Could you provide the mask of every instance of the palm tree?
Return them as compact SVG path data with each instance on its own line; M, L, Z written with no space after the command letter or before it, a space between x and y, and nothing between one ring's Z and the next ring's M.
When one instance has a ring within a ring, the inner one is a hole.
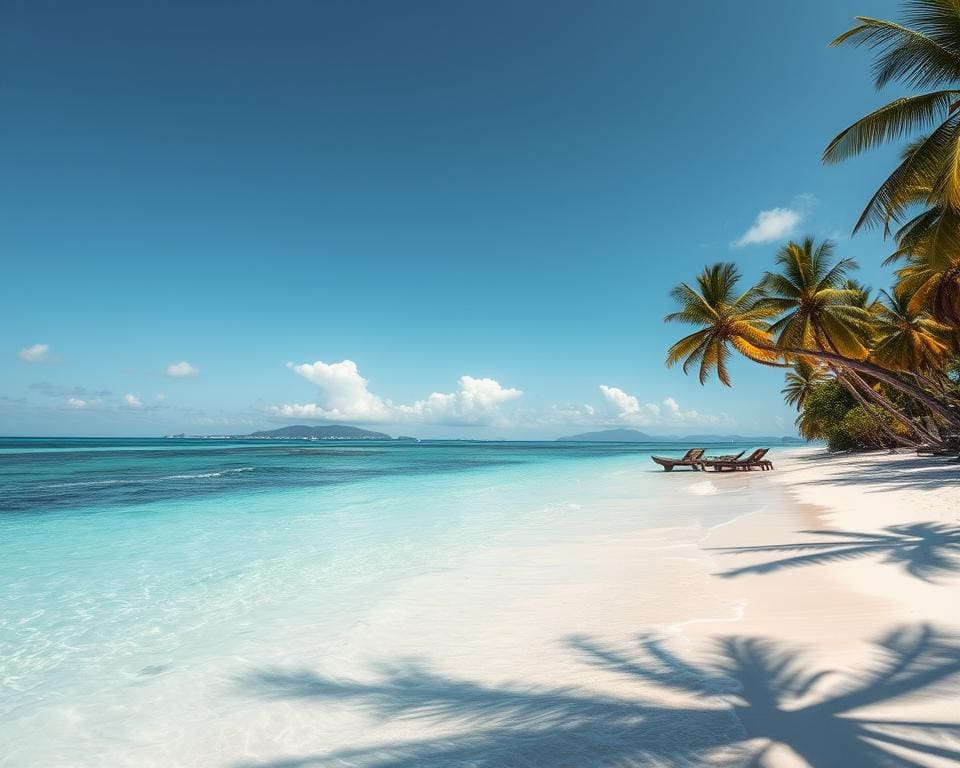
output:
M809 440L819 436L818 430L812 425L807 417L806 405L809 398L818 386L829 380L826 367L807 358L797 358L792 369L785 374L785 385L781 392L786 403L796 407L798 414L795 423L801 436Z
M878 90L895 80L919 89L934 89L914 96L898 98L854 123L831 140L823 155L824 162L835 163L883 143L924 134L909 144L898 166L874 194L853 230L882 225L887 233L891 223L903 225L897 235L898 253L909 256L918 251L923 254L929 273L921 283L925 288L917 294L915 308L924 301L938 319L960 328L960 42L960 5L954 0L906 0L904 24L858 16L859 24L833 40L832 45L864 45L875 50L874 81ZM908 210L920 206L923 210L907 222Z
M890 263L900 259L907 259L907 263L897 271L896 292L910 297L909 308L914 314L928 309L933 317L950 325L960 334L960 259L948 257L949 251L932 248L925 239L913 245L902 245L885 263ZM960 228L960 219L956 223Z
M924 313L919 313L911 309L911 302L905 293L880 291L882 298L874 308L877 341L872 356L876 362L888 368L919 374L924 376L940 371L950 354L949 335L950 329Z
M777 253L776 262L781 271L765 273L761 286L765 295L760 302L776 310L781 316L770 328L780 347L793 346L821 349L856 359L863 359L868 356L873 317L868 310L853 303L862 299L862 287L847 287L848 273L858 266L853 260L845 258L833 263L833 245L828 239L817 245L813 238L808 237L800 242L791 241ZM919 431L915 424L852 370L832 364L831 369L837 378L889 438L897 443L910 443L891 429L881 415L868 405L867 399L874 401L910 432ZM932 439L931 435L923 434L923 438Z
M827 379L823 366L812 362L805 358L798 358L792 369L785 374L785 385L781 392L787 405L795 406L799 412L802 409L807 399L816 386Z
M761 293L758 287L754 287L739 295L734 292L741 276L733 263L717 263L705 269L697 278L698 290L682 282L671 291L671 295L681 306L680 311L666 315L665 322L679 322L703 327L672 345L668 351L666 366L671 367L682 361L684 374L694 365L699 365L699 380L703 385L714 370L723 384L730 387L731 383L727 367L731 346L751 360L764 364L779 365L780 354L770 348L769 326L768 319L776 315L776 309L759 304Z
M872 289L854 278L847 278L842 285L843 289L851 292L849 303L854 306L862 309L869 310L875 301L872 297Z
M902 379L892 372L866 360L859 360L821 349L777 345L770 333L770 319L778 314L776 308L763 301L763 292L757 285L738 295L736 291L741 275L733 263L719 263L705 268L696 280L699 290L681 282L670 293L680 306L680 311L666 315L665 321L698 326L697 330L672 345L667 352L666 365L672 367L682 361L685 373L693 365L699 364L699 378L703 384L714 370L724 385L731 386L727 365L731 355L730 346L752 361L782 367L786 365L783 360L804 357L840 365L863 374L867 374L920 402L953 426L960 427L960 416L923 389Z
M776 262L782 271L765 273L761 286L764 292L763 305L776 309L781 318L769 328L776 335L778 346L819 347L842 355L859 359L865 358L869 351L865 343L871 331L871 315L866 309L855 304L860 297L860 289L844 286L847 274L858 266L852 259L844 259L832 264L833 244L828 239L818 245L809 237L798 243L791 241L777 253Z

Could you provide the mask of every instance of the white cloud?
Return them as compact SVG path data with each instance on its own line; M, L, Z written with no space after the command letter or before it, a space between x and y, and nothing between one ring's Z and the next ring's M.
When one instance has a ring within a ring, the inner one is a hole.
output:
M67 399L67 405L73 408L80 409L87 407L87 401L77 398L71 397Z
M164 372L168 377L179 378L193 377L199 375L199 369L192 365L186 361L183 361L169 365Z
M49 344L38 343L21 349L18 354L19 359L26 362L35 363L49 362L51 358L49 354Z
M459 378L459 390L451 393L434 392L427 397L412 404L396 404L371 392L366 379L362 377L355 362L345 359L338 363L325 363L321 361L296 365L290 363L288 367L317 386L320 396L319 403L296 403L273 406L269 410L279 417L373 423L425 423L455 425L505 425L509 422L500 409L503 404L521 397L522 391L501 386L496 380L465 375Z
M754 244L770 243L791 235L803 218L802 212L789 208L775 208L768 210L763 210L758 214L754 223L734 244L738 247Z
M383 400L369 391L367 380L360 375L356 363L348 359L338 363L327 364L320 361L295 365L289 362L288 367L317 386L321 393L322 405L313 404L292 406L295 412L288 414L313 418L348 419L367 421L385 421L390 409Z
M641 404L638 398L619 388L600 384L599 390L607 406L608 414L620 423L638 427L657 426L661 427L684 426L732 425L735 421L725 414L712 415L702 414L695 410L684 411L673 397L667 397L660 403L649 403Z
M743 247L748 245L770 243L789 236L793 234L796 228L806 217L818 201L816 197L808 192L796 196L788 207L778 207L761 211L757 216L752 226L739 238L732 244L736 247Z
M458 392L446 394L434 392L427 399L418 401L411 406L400 405L392 407L412 421L447 424L478 425L495 425L506 426L509 422L500 410L500 405L523 396L523 392L518 389L502 387L496 380L489 378L475 378L465 374L458 380L459 388Z
M660 416L661 410L659 406L653 403L641 405L638 399L619 388L605 385L600 385L599 389L609 411L624 422L644 425L652 423Z
M132 394L126 393L123 398L126 405L132 408L139 409L143 407L142 401L136 396Z

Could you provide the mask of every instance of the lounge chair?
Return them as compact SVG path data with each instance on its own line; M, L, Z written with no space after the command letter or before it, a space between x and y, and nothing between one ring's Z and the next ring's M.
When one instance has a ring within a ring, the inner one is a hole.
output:
M746 452L746 450L744 450L739 453L735 455L727 455L712 457L705 457L704 461L736 461L741 459Z
M697 448L688 450L684 456L680 459L664 457L655 455L651 457L654 462L663 467L666 472L672 471L674 467L681 466L688 466L695 470L702 470L704 449Z
M764 458L770 449L763 448L754 450L746 459L710 459L702 460L701 463L704 468L708 466L716 471L733 470L751 470L755 467L759 467L762 471L774 469L771 461Z

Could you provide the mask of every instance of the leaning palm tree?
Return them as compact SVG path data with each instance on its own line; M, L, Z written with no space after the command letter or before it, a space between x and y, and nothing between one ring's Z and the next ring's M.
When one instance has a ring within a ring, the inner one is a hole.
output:
M697 289L683 282L670 292L681 309L664 317L667 322L679 322L698 327L695 331L669 347L666 362L668 368L682 362L685 373L694 365L699 366L699 378L703 384L714 370L725 385L731 386L728 365L732 348L754 362L785 367L788 359L807 358L840 365L863 374L867 374L896 390L916 399L949 424L960 428L960 415L919 386L906 381L893 372L866 360L860 360L820 349L778 346L770 333L770 320L777 315L777 309L762 301L762 290L755 286L742 293L736 292L741 275L733 263L719 263L705 268L696 281Z
M862 118L833 138L822 156L826 163L835 163L886 142L921 136L909 145L899 165L871 198L853 230L880 225L889 233L891 224L902 225L897 250L905 251L903 239L912 243L912 248L921 248L937 280L926 279L927 291L915 300L926 302L938 319L960 328L960 5L954 0L906 0L903 24L858 16L859 24L832 41L834 46L846 43L875 49L874 82L878 89L896 80L912 88L931 89L917 95L897 99ZM922 211L907 222L909 211L919 206Z
M951 324L960 338L960 325L954 321L960 316L960 260L955 249L943 244L945 239L954 235L960 226L960 219L944 206L937 204L925 210L902 226L895 234L896 250L883 264L887 265L905 260L906 264L897 271L896 291L911 296L909 310L915 314L927 310L933 316ZM921 206L930 199L935 181L935 168L927 168L923 175L919 174L912 187L911 199ZM920 142L915 140L905 150L902 157L907 158L916 150Z
M877 340L872 356L873 360L888 368L917 374L926 378L942 370L951 352L948 327L935 321L926 314L913 311L908 297L905 293L881 291L881 298L874 310Z
M776 258L778 270L765 273L761 286L765 295L761 300L764 305L775 309L782 316L770 328L780 347L797 346L824 350L856 359L865 359L869 353L868 342L872 332L873 315L865 308L853 303L862 299L862 288L847 286L848 274L858 265L851 259L833 260L833 245L829 239L818 244L808 237L799 242L791 241L781 249ZM879 413L869 406L868 400L875 402L910 433L918 431L918 427L896 407L876 391L854 371L831 363L830 368L839 381L892 441L906 445L911 442L893 431ZM923 439L932 439L932 435L922 434Z
M762 296L759 287L753 287L738 295L735 290L741 276L733 263L717 263L705 269L697 278L697 290L683 282L671 291L671 295L681 307L680 311L667 315L665 321L701 326L700 330L686 336L670 347L666 362L668 368L681 362L684 374L693 366L698 366L700 383L704 384L714 370L723 384L730 386L731 382L727 366L730 356L729 345L754 362L771 365L780 365L780 354L771 348L768 321L778 313L776 309L759 303Z
M869 351L865 343L871 329L871 315L866 309L854 303L860 298L860 289L844 286L848 273L858 265L850 258L832 262L833 244L829 239L818 244L809 236L800 242L791 241L777 253L776 263L780 270L765 273L761 286L765 295L762 302L782 315L770 328L780 346L819 347L848 357L865 358Z
M896 293L910 297L909 308L911 312L918 314L926 310L934 317L953 327L956 333L960 336L960 287L960 259L948 258L948 251L934 249L923 239L915 245L901 247L888 259L888 263L904 258L908 263L897 269ZM955 224L960 229L960 218Z

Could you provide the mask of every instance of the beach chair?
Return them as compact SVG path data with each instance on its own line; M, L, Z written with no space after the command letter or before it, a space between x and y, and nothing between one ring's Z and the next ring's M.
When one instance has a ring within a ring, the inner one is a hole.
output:
M711 457L705 457L704 461L736 461L741 459L746 452L746 450L744 450L739 453L735 455L727 455Z
M689 449L684 456L679 459L659 456L655 455L651 457L654 462L661 466L667 472L672 471L674 467L681 466L688 466L695 470L702 470L704 449Z
M746 459L729 459L723 458L716 460L706 459L701 462L704 468L709 466L716 471L735 470L751 470L755 467L759 467L763 471L774 469L771 461L764 458L770 449L765 448L754 450Z

